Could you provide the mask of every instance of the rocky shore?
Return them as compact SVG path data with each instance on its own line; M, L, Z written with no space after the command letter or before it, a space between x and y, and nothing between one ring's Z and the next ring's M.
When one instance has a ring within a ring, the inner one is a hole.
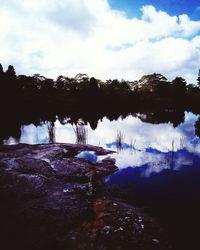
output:
M157 249L161 250L172 249L164 232L159 223L139 209L129 205L121 201L105 195L103 191L103 177L107 176L117 171L114 160L105 156L113 152L98 147L87 145L62 144L34 145L18 144L20 145L0 146L0 245L2 250L9 250L14 249L27 250L65 250L109 250L113 249L122 250L144 250ZM95 160L78 156L84 152L91 152L92 150ZM100 161L97 160L100 155L105 157Z

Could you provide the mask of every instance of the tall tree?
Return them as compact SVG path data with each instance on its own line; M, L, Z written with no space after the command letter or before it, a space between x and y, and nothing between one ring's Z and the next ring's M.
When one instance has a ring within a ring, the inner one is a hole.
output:
M180 77L176 77L172 82L173 90L176 94L180 95L184 95L186 91L187 87L186 84L187 86L187 84L184 78Z
M172 92L173 102L177 104L175 105L179 104L180 107L180 104L183 108L186 103L186 98L187 84L185 80L181 77L176 77L172 82Z
M0 63L0 104L2 100L3 102L3 99L2 99L4 95L4 88L5 90L4 81L4 73L2 65Z
M3 67L0 63L0 77L4 74Z
M9 65L8 68L5 73L5 79L4 77L5 83L4 81L5 89L5 94L8 98L9 95L11 97L12 95L12 98L15 97L17 98L17 89L18 91L17 86L18 88L17 83L17 79L14 67L11 65Z
M167 82L167 78L161 74L155 73L148 75L144 75L138 82L139 85L144 89L149 89L150 92L151 90L151 92L156 90L156 89L159 84L163 84Z
M197 79L197 83L200 88L200 68L199 70Z
M7 71L5 73L7 77L7 79L12 80L16 80L16 73L14 67L11 65L9 65Z

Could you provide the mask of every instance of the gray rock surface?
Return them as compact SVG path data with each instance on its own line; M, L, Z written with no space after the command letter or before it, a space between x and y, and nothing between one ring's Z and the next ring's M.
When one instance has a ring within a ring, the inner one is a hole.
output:
M153 222L150 217L142 215L146 222L139 221L139 211L132 207L121 202L116 203L110 198L103 196L102 191L103 186L102 177L109 175L117 170L113 160L108 158L99 163L95 163L85 159L77 158L76 155L83 151L93 151L98 155L105 155L113 152L98 147L87 145L60 144L38 145L30 145L21 144L10 146L0 146L0 242L2 249L7 250L15 249L28 250L85 249L134 249L142 249L146 250L151 249L170 249L169 245L163 236L163 232L157 224ZM147 230L145 224L149 225Z

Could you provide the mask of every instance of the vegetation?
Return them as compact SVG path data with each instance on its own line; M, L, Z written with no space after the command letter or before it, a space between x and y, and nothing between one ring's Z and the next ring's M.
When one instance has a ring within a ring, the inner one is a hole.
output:
M200 69L199 69L197 81L198 86L200 87Z
M77 124L75 126L74 130L76 138L76 143L79 144L87 144L87 130L86 130L84 122L80 120L78 120Z
M37 108L44 109L48 107L47 109L61 107L68 106L76 108L79 105L89 106L90 108L105 105L109 103L113 106L119 106L121 104L131 106L129 105L135 104L145 106L160 104L164 107L171 108L179 106L183 106L187 109L199 109L200 83L200 75L198 75L197 81L197 85L187 84L183 78L177 77L171 82L167 80L167 78L160 74L153 73L153 74L143 76L140 80L132 82L123 80L120 81L116 79L103 82L93 77L89 78L86 74L78 74L75 78L71 78L63 76L59 76L56 80L50 79L37 74L30 76L21 75L17 76L13 66L9 66L6 72L4 72L2 66L0 64L0 90L1 104L5 104L8 102L15 105L20 108L24 108L25 107L35 109Z
M22 124L33 123L37 125L42 121L49 121L53 122L58 118L62 123L66 117L71 117L71 123L77 125L77 121L81 117L85 123L89 122L92 129L96 128L98 120L106 116L111 120L116 119L121 115L125 117L130 113L134 115L140 113L142 120L153 123L166 122L171 121L175 127L184 120L184 111L191 111L196 114L200 114L200 75L198 75L197 81L197 85L187 84L183 78L177 76L173 81L168 81L166 77L160 74L155 73L143 76L139 81L112 80L102 81L93 77L89 77L85 74L79 74L73 78L64 76L60 76L55 80L36 74L32 76L21 75L17 76L14 67L10 65L5 73L0 63L0 114L4 121L0 126L0 140L14 134L16 139L20 133L19 129ZM50 125L51 140L54 141L54 132Z
M118 151L124 150L123 149L123 143L124 137L121 131L119 131L117 132L116 143L116 147Z

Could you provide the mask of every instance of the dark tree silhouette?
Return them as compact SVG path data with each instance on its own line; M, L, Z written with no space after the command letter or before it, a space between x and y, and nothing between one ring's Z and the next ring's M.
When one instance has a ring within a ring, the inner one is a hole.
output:
M172 82L168 81L166 77L161 74L155 73L143 76L139 81L130 81L113 79L113 80L102 81L84 74L79 74L75 77L59 76L54 82L54 80L38 74L31 76L22 75L16 76L14 66L10 65L5 73L0 63L0 114L4 119L7 129L11 123L16 127L13 131L20 131L20 124L32 123L37 124L41 121L55 121L58 116L61 120L70 117L72 121L76 122L80 117L94 129L97 127L98 120L106 116L111 120L116 119L120 116L125 117L130 113L134 115L139 112L147 115L147 122L159 123L160 122L171 121L176 127L184 118L184 110L191 111L196 114L200 113L200 87L193 85L187 85L185 80L180 77L176 77ZM3 134L6 136L4 128L0 124L0 137L3 138ZM200 71L197 79L200 81ZM50 134L53 134L52 129Z
M6 76L9 80L16 80L16 73L14 67L11 65L9 65L7 71L5 72Z
M185 79L184 79L181 77L176 77L172 82L172 90L173 100L175 104L175 105L179 105L180 107L180 105L184 107L185 103L186 92L187 90L187 85Z
M2 65L0 63L0 99L2 99L2 97L4 94L4 87L5 89L4 83L5 85L4 80L4 73Z
M197 83L200 88L200 68L199 70L197 79Z
M3 67L1 63L0 66L0 77L4 74Z

